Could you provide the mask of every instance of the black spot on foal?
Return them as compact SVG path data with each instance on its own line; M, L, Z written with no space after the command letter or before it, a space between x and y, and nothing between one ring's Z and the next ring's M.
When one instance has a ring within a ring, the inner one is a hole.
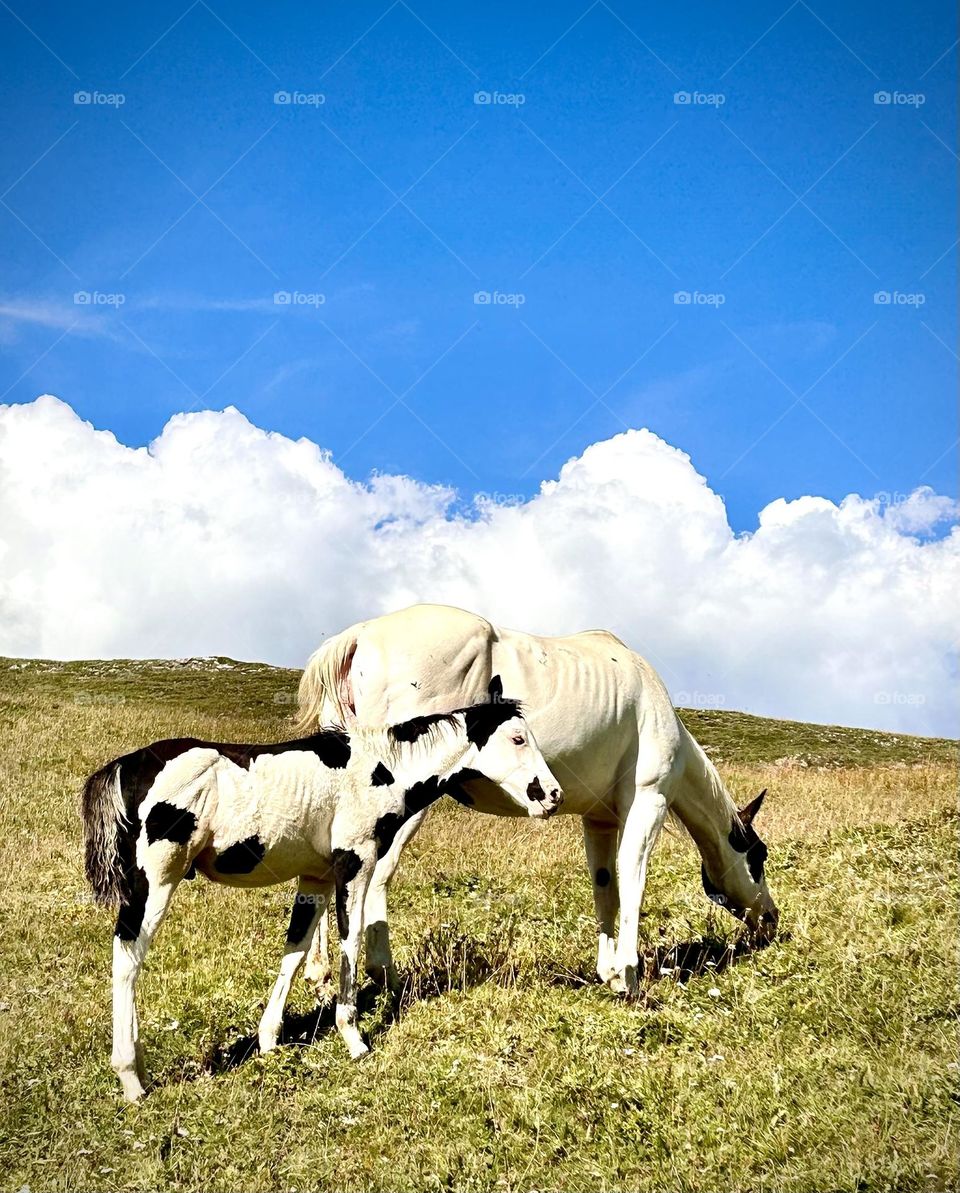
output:
M395 781L394 776L384 764L383 762L378 762L371 775L371 786L387 786L392 785Z
M191 810L179 808L165 801L159 801L150 809L145 821L145 828L148 844L152 844L160 840L167 840L180 845L186 844L196 829L197 821L195 814Z
M377 820L374 828L374 832L377 848L377 856L378 860L384 857L391 848L397 833L407 818L405 815L397 813L386 813Z
M252 872L262 861L266 851L263 841L256 834L230 846L217 856L215 860L215 868L222 874L247 874Z
M601 867L596 870L595 879L596 885L600 888L605 888L610 884L611 878L611 872L605 867Z
M286 939L288 944L296 944L303 941L313 921L317 908L317 903L314 896L298 893L295 898L291 913Z
M133 942L138 939L142 926L149 887L147 876L141 867L137 866L128 874L126 893L120 907L114 935L121 941Z
M464 786L466 782L474 781L484 778L482 773L472 768L461 768L446 780L444 784L443 793L448 795L461 805L468 807L473 806L475 802L473 798L466 790Z
M341 939L346 939L349 933L349 919L347 907L347 886L359 872L362 864L361 859L353 850L334 849L331 853L331 859L336 891L336 914L338 931Z

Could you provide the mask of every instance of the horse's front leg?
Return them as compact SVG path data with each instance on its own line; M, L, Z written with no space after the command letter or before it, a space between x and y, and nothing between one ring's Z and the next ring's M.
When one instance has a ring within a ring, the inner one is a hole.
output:
M387 906L389 887L398 866L403 849L416 833L426 817L428 809L424 809L405 821L397 831L390 846L376 864L366 897L364 911L366 955L366 971L377 983L395 991L399 983L392 955L387 917Z
M278 977L258 1027L259 1050L264 1053L277 1046L284 1010L292 981L305 959L308 947L314 936L319 921L324 917L331 885L307 878L300 878L286 937L286 946Z
M638 786L625 816L618 853L618 869L620 896L620 923L614 965L615 973L609 984L615 992L635 996L638 989L638 942L639 918L646 878L647 865L667 812L666 799L658 789L647 786Z
M358 960L364 922L364 904L376 860L376 845L371 841L352 849L335 849L333 866L336 884L336 910L338 930L341 941L340 987L336 1013L336 1025L347 1046L352 1058L357 1059L368 1051L356 1025L357 1017L356 997Z
M619 899L616 860L617 850L618 826L583 818L584 843L595 906L598 930L597 974L602 982L609 982L616 976L615 957L615 945L616 921Z

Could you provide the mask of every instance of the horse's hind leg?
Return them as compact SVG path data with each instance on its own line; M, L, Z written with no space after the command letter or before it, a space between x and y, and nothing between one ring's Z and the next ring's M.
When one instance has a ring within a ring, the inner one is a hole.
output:
M303 963L320 921L325 919L325 912L332 884L301 877L288 928L285 950L278 977L258 1027L258 1038L261 1052L267 1052L276 1046L281 1028L284 1009L292 982Z
M594 899L598 929L597 973L601 981L610 982L616 975L615 955L616 935L616 920L619 902L616 860L617 853L618 825L583 819L584 843Z
M113 946L113 1033L112 1066L120 1079L125 1097L133 1102L144 1094L145 1071L138 1036L138 1024L135 1000L137 978L150 944L164 916L179 879L162 883L151 882L143 870L138 866L132 878L130 899L121 906L117 922Z

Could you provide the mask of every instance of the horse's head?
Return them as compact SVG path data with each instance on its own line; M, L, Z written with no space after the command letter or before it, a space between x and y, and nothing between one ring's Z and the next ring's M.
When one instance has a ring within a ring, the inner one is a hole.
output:
M766 795L765 789L733 817L731 828L724 847L716 858L710 857L710 872L706 862L701 869L704 891L715 902L746 923L757 943L767 943L775 937L780 914L767 887L764 868L768 850L752 825Z
M469 747L445 785L446 792L459 801L482 811L547 818L556 811L562 801L562 791L548 766L524 717L520 702L503 697L500 677L495 675L489 686L490 702L462 710Z

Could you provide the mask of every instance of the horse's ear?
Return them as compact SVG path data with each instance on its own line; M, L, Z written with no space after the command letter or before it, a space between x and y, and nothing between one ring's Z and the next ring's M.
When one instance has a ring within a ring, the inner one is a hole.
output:
M740 819L744 826L750 826L761 806L767 793L767 789L763 789L759 794L743 808L739 812Z
M492 703L498 703L502 700L503 694L503 686L501 678L498 674L493 676L488 686L488 694Z

